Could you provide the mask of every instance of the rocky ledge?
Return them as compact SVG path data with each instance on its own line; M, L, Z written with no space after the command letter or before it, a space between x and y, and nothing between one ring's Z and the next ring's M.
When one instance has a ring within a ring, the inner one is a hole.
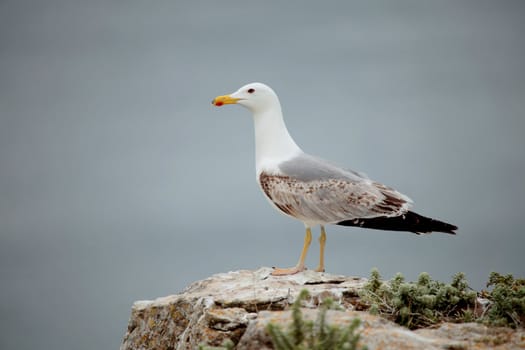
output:
M366 344L369 350L382 349L525 349L525 331L490 327L475 323L443 323L437 327L411 331L379 316L375 316L359 310L359 290L363 288L367 280L363 278L341 276L309 271L290 276L275 277L270 275L272 268L262 268L254 271L245 270L219 274L192 284L181 293L148 301L138 301L133 304L127 331L120 349L125 350L153 349L166 350L197 349L200 344L219 346L228 338L236 345L235 349L273 349L271 341L266 331L266 326L270 321L285 326L291 322L290 306L304 288L309 290L310 298L304 306L303 314L305 319L315 319L319 302L329 297L342 307L343 311L329 310L326 316L327 322L343 326L350 324L353 319L359 318L362 322L358 330L361 334L361 343Z

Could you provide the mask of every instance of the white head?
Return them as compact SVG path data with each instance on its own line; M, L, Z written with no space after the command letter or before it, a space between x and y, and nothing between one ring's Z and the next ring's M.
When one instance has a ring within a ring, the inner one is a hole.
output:
M235 92L229 95L218 96L211 102L216 106L221 106L227 104L238 104L248 109L253 113L263 112L270 108L280 107L278 98L274 91L268 86L258 82L245 85Z

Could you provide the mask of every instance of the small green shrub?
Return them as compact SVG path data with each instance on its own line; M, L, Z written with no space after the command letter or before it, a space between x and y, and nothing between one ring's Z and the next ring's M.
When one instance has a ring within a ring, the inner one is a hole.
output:
M283 331L280 326L272 323L268 324L267 329L276 350L337 350L341 349L352 350L358 349L357 344L360 338L360 334L354 333L360 324L360 319L355 319L348 327L344 328L326 323L326 312L334 307L333 301L330 298L323 301L319 308L319 312L315 323L311 321L305 321L302 316L301 307L302 300L306 299L309 295L307 290L302 290L292 307L292 322L287 332ZM366 347L361 348L366 350Z
M426 327L443 321L456 322L480 322L493 326L522 327L525 323L525 279L515 279L511 274L503 275L492 271L486 286L492 290L485 290L480 293L481 297L488 299L490 303L485 313L480 316L480 310L476 303L477 293L470 289L463 273L458 273L454 275L450 284L432 280L428 274L424 272L419 275L417 282L406 282L403 276L399 273L391 280L386 282L382 280L378 270L372 269L369 280L360 294L363 303L367 306L370 313L381 315L411 329Z
M481 320L485 323L496 326L508 326L516 328L525 324L525 279L516 279L511 275L502 275L496 272L492 272L487 283L488 288L492 287L492 291L483 291L482 296L490 300L491 304L487 312Z
M411 329L426 327L444 321L462 321L473 313L469 310L475 307L477 293L470 289L463 273L459 273L454 276L450 285L438 281L432 280L428 273L423 272L419 276L417 282L406 282L402 275L398 274L389 282L383 282L377 269L373 269L368 282L360 295L363 301L368 305L371 312L377 313Z

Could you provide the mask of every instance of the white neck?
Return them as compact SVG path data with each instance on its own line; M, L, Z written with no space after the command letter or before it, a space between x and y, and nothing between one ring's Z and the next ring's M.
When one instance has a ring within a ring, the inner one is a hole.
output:
M275 171L277 168L277 164L294 156L302 152L298 145L294 142L287 129L283 119L281 108L279 102L277 104L263 111L258 111L253 114L255 130L256 154L256 170L258 176L263 170L270 171Z

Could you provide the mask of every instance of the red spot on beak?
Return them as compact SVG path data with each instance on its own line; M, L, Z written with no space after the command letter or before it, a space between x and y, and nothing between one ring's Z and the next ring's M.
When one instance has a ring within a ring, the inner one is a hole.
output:
M220 107L221 106L223 105L223 102L219 101L220 102L216 102L215 105Z

